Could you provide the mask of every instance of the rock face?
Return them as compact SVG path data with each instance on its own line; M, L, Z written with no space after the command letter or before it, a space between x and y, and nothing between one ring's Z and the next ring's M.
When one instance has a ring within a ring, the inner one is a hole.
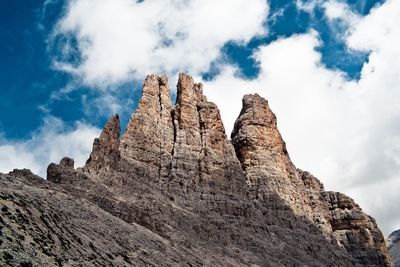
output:
M267 101L258 95L246 95L243 99L243 107L239 117L236 121L232 137L236 152L246 174L252 199L262 202L268 202L270 194L275 193L293 210L296 215L306 217L321 229L325 236L330 240L332 235L337 244L351 252L352 256L361 264L370 266L376 264L383 265L388 264L384 238L377 226L374 219L366 215L352 199L342 194L335 192L325 192L322 183L310 174L295 168L289 157L285 144L277 128L276 116L269 108ZM385 253L375 253L376 249Z
M240 182L240 178L234 176L237 172L242 177L240 164L236 157L233 147L227 139L218 109L215 104L208 102L202 91L202 85L194 83L192 77L180 73L177 89L177 100L176 105L172 107L167 78L163 76L149 75L144 82L142 97L139 103L138 108L129 123L125 134L121 137L120 150L122 159L128 163L128 169L132 167L143 176L157 181L162 185L175 188L177 193L189 190L199 183L207 184L211 183L231 187ZM229 179L232 183L227 183L224 179Z
M392 258L392 262L393 260L394 267L400 267L400 230L397 230L392 233L389 236L387 240L387 243L390 255Z
M277 128L277 123L275 114L269 109L268 102L258 95L245 95L243 99L243 107L238 119L237 119L231 136L236 152L245 172L249 187L251 198L258 200L261 202L267 201L269 193L276 193L285 201L293 207L295 212L299 212L303 210L303 203L299 203L301 192L297 187L303 183L290 159L284 142Z
M58 164L49 164L47 180L42 180L26 170L16 170L6 175L1 175L0 202L2 206L0 246L0 261L4 264L19 264L23 266L205 266L390 266L391 264L382 234L373 219L365 214L353 200L343 194L325 191L320 181L309 173L296 168L290 159L284 142L278 130L276 118L265 99L257 95L246 95L243 99L243 108L236 122L231 136L232 142L227 138L218 108L203 95L201 84L196 84L189 75L179 74L176 105L172 105L167 78L163 76L151 75L146 78L138 107L131 119L124 134L120 137L120 123L117 114L109 120L99 138L95 139L90 157L83 168L74 169L73 159L65 158Z
M105 167L114 167L116 163L119 159L119 145L120 125L119 116L116 114L109 119L102 132L99 138L97 138L94 140L92 152L89 158L86 163L86 168L89 172L96 173L101 169Z
M157 177L167 178L169 174L167 170L171 164L171 157L174 141L174 131L172 121L172 107L167 78L164 76L151 75L146 78L143 88L142 97L135 113L129 123L125 133L121 138L120 147L121 157L131 165L135 166L136 172L141 174L150 179Z

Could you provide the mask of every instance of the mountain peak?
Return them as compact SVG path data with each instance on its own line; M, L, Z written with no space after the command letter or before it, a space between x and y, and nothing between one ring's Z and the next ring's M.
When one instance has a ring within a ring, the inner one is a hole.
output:
M112 116L104 127L99 138L96 138L93 143L93 148L89 158L86 163L86 167L94 171L98 169L107 165L115 163L119 156L118 152L119 142L120 129L120 125L119 114L114 114L116 115Z
M121 138L119 116L112 116L105 126L99 138L95 139L90 157L83 168L74 169L73 159L64 159L58 164L51 163L48 168L48 180L33 183L23 171L1 176L1 196L11 215L6 215L4 220L10 229L29 229L20 234L36 242L16 244L15 256L21 255L40 265L91 265L124 266L139 265L246 266L250 265L369 266L391 266L383 236L373 219L364 213L352 199L340 193L324 191L322 183L309 173L296 168L291 161L284 142L279 132L276 117L269 107L268 101L256 94L243 96L243 109L235 123L231 141L227 138L218 107L203 95L203 85L195 82L189 75L181 73L178 80L176 104L172 105L167 76L151 75L146 77L138 106ZM15 221L17 211L22 209L21 203L30 203L23 210L30 228L22 221ZM41 241L37 236L37 232L46 232ZM79 216L69 209L79 207ZM52 247L50 253L45 247L50 243ZM38 250L40 255L28 253ZM74 231L64 231L63 226ZM8 238L3 244L10 245Z

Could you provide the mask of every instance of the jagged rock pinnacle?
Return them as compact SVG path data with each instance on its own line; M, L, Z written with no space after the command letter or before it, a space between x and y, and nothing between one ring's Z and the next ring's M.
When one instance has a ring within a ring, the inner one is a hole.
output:
M178 80L176 105L172 108L167 78L164 76L150 75L145 80L141 99L137 110L131 119L126 130L121 139L119 150L123 159L144 176L164 184L165 180L173 180L168 186L172 191L179 192L183 189L190 188L201 182L217 184L223 187L233 187L238 183L244 183L244 179L234 178L236 172L243 178L240 165L236 157L232 146L227 139L218 108L213 103L208 102L202 91L202 84L195 84L191 76L181 73ZM225 171L225 166L231 166L229 171ZM230 184L223 180L231 180Z
M390 266L390 261L383 237L374 219L365 214L352 199L340 193L325 191L321 182L309 173L296 168L290 159L284 142L278 130L276 118L265 99L257 95L246 95L243 99L243 107L232 133L232 142L227 138L218 107L204 96L202 83L196 84L190 76L181 73L178 80L176 105L172 106L167 77L150 74L144 82L142 95L138 107L121 138L119 117L115 115L109 120L99 138L94 141L93 150L85 167L74 169L73 159L65 158L58 164L48 165L48 181L39 181L28 171L15 171L7 175L0 175L0 202L7 207L1 209L0 259L15 259L13 263L27 266L26 259L35 266L137 266L142 265L187 266Z
M120 123L119 116L120 115L116 114L111 117L105 126L99 138L96 138L93 143L93 148L89 158L86 163L86 168L93 172L96 172L103 167L115 164L119 157L118 150L119 145Z
M232 134L232 141L249 183L250 196L260 202L270 202L271 192L275 193L299 216L306 217L321 229L328 240L333 239L342 247L350 251L355 259L364 265L372 265L376 263L386 266L390 262L387 257L383 236L373 219L363 213L359 206L350 198L342 194L334 192L325 192L322 183L317 179L307 172L295 168L289 157L285 144L278 130L276 117L269 107L267 100L255 94L253 95L245 95L243 99L243 108L235 124ZM372 251L376 249L384 252L386 256Z
M291 202L291 196L298 191L294 188L301 182L286 150L286 146L278 130L277 125L276 116L270 109L266 100L255 93L254 95L245 95L243 99L243 106L240 115L236 121L231 137L238 157L241 162L243 167L246 172L250 187L254 190L254 197L262 199L271 190L276 191L284 198ZM299 207L301 210L301 203Z
M190 187L196 184L200 183L239 190L244 187L244 180L239 162L236 157L232 146L227 139L218 108L214 103L208 102L206 97L203 94L202 83L195 84L192 78L186 74L180 73L177 88L177 101L173 111L174 119L175 138L172 168L171 174L173 179L186 187Z
M252 95L245 95L243 99L243 106L240 115L236 121L234 127L231 137L236 149L239 158L245 168L251 167L257 165L265 165L265 167L270 167L283 172L286 176L294 173L293 165L290 160L285 144L278 130L277 125L276 117L269 107L267 100L256 94ZM250 160L251 156L246 153L254 155L258 159ZM242 150L243 146L247 149Z
M135 165L135 168L145 176L151 178L165 177L169 174L167 169L171 164L172 152L174 140L174 130L172 120L172 106L168 83L166 76L148 75L144 82L142 96L137 109L130 121L125 132L121 138L119 150L123 159Z

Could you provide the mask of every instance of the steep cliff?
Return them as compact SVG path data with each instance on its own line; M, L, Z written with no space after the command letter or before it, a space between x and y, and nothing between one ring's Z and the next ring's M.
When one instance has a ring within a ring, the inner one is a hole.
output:
M262 202L268 201L268 196L272 193L277 194L293 211L298 216L305 217L317 225L329 240L332 236L339 246L345 248L357 262L367 265L379 263L386 264L384 255L376 253L376 250L384 252L387 256L384 239L373 218L366 215L352 199L340 193L334 192L326 192L319 180L308 173L295 168L289 157L285 144L277 128L276 116L269 108L266 100L257 95L246 95L243 99L243 106L240 116L236 121L232 136L233 143L248 180L252 199Z
M94 141L93 150L85 166L75 170L73 159L65 158L58 164L51 163L48 168L48 180L43 180L26 170L18 170L1 176L0 201L2 208L0 255L3 264L31 264L35 266L138 266L142 265L165 266L250 266L390 266L390 261L383 237L374 220L365 214L353 200L343 194L325 191L320 181L308 173L296 168L291 161L284 142L278 130L276 118L265 99L257 95L246 95L243 99L243 107L231 136L232 142L227 138L218 108L203 95L202 84L196 84L189 75L179 74L176 105L172 105L167 77L151 75L145 79L141 100L124 133L120 138L120 118L116 115L109 120L99 138Z

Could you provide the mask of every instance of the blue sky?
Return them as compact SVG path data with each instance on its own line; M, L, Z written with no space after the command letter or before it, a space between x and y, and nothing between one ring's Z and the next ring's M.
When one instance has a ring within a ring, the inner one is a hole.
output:
M94 124L100 127L104 123L105 118L92 117L84 112L82 97L95 97L92 92L85 90L84 86L77 84L76 90L57 99L52 98L52 94L56 93L66 86L73 78L69 74L56 70L52 65L52 61L58 54L57 42L50 42L49 37L57 21L64 11L66 3L62 1L1 1L0 6L1 61L0 68L0 75L2 107L0 118L0 126L5 137L11 139L23 140L31 137L42 124L43 117L50 114L59 118L72 126L76 120L88 119Z
M60 40L49 43L49 37L56 23L65 10L66 2L61 0L57 1L29 1L2 1L0 12L1 56L0 73L2 108L0 115L0 125L5 137L13 139L27 139L41 125L43 116L49 113L72 125L77 120L85 119L98 127L102 126L107 116L98 117L94 114L85 114L82 98L88 97L93 98L96 94L87 90L80 84L75 85L74 91L58 99L52 99L52 94L65 87L74 77L56 69L52 65L53 58L57 56ZM323 43L320 49L322 53L322 61L327 67L344 71L351 80L359 77L362 65L367 59L366 53L348 51L342 40L335 38L330 31L326 18L321 10L317 10L313 16L306 12L297 9L295 1L276 1L270 1L270 13L284 12L274 20L267 22L270 33L268 36L252 39L248 44L239 44L235 42L227 42L222 49L222 55L225 60L239 67L242 75L248 78L256 77L259 71L257 64L251 57L252 51L262 44L269 43L283 36L307 32L311 27L316 29L320 32ZM367 14L371 8L382 1L348 1L356 13ZM132 94L133 78L132 83L127 85L126 96L137 102L140 94ZM215 67L203 73L205 78L211 79L215 72ZM80 60L72 57L71 61Z
M142 80L148 73L165 73L170 77L172 93L178 72L185 71L204 83L208 97L219 105L228 135L240 108L240 99L245 93L256 92L267 98L278 117L279 126L286 141L293 160L298 167L309 170L321 179L328 189L344 191L353 197L382 224L386 232L393 228L400 228L400 218L392 214L395 207L386 204L400 199L392 188L400 185L399 128L392 126L398 123L400 113L395 101L400 95L400 65L392 62L398 57L399 33L395 25L399 25L400 9L396 1L362 0L302 0L206 1L192 0L186 1L80 0L6 1L0 2L0 108L0 171L6 172L13 168L26 166L43 175L47 164L65 155L73 156L80 165L88 155L93 140L109 116L116 112L121 115L123 126L127 123L138 102ZM371 201L365 195L380 192L377 201Z

